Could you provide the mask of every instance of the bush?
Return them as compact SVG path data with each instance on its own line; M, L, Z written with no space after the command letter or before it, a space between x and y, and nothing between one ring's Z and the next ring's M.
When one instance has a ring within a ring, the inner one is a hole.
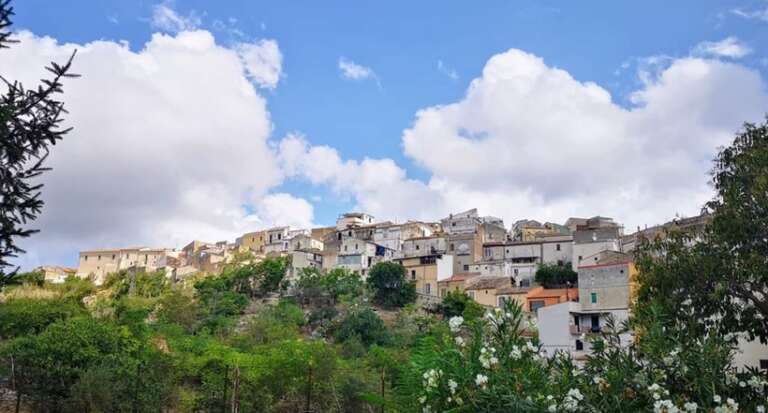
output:
M578 282L578 274L572 270L570 264L566 263L565 265L547 264L540 264L535 274L535 281L546 288L554 288L560 286L566 285L569 283L575 286Z
M344 342L354 337L358 338L364 346L370 346L374 344L381 345L388 343L389 339L389 334L381 318L370 308L350 313L341 323L335 335L336 340L340 342Z
M398 263L390 262L379 262L373 266L368 276L367 282L370 289L372 290L374 302L388 308L398 308L415 301L416 297L415 285L411 282L406 280L404 267Z
M484 312L484 308L465 293L461 291L451 291L445 296L439 306L439 310L445 319L448 319L452 317L461 316L468 321L476 319L482 316Z
M28 335L34 335L41 332L50 325L58 321L85 314L84 308L74 300L58 299L39 300L35 299L12 299L0 304L0 337L6 339Z

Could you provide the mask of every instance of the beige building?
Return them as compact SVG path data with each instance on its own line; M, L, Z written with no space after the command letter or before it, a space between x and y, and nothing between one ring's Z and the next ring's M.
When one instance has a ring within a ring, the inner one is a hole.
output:
M393 261L400 263L405 268L406 274L406 279L415 282L417 293L434 296L438 296L438 281L449 278L452 272L453 267L452 263L453 257L449 255L434 254L425 256L405 258L397 258Z
M324 244L321 240L313 238L311 235L304 233L292 237L289 241L289 251L322 251L324 248Z
M73 268L58 266L42 266L35 269L34 271L43 273L45 282L54 283L63 283L69 276L73 276L76 274L77 270Z
M464 292L466 282L472 278L481 275L478 273L463 273L459 274L455 274L448 278L444 279L438 281L438 285L439 293L440 297L444 297L450 292L459 291Z
M264 230L243 234L239 239L239 245L248 249L256 253L263 253L266 242L267 232Z
M496 298L497 306L502 307L506 301L515 301L524 311L528 312L527 297L528 293L534 288L530 287L513 287L503 287L496 290Z
M497 292L503 288L512 287L514 280L510 277L499 277L477 276L466 282L465 292L478 303L487 307L497 307Z
M96 284L102 284L107 275L124 269L135 268L140 268L150 272L167 266L167 257L174 255L172 250L168 249L156 248L134 247L136 248L110 249L92 250L80 252L78 267L76 274L79 277L92 277Z

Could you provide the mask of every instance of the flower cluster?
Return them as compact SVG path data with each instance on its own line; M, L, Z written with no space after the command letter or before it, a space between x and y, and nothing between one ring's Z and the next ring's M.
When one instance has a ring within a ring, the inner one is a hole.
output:
M484 368L489 369L494 365L498 364L499 360L495 355L496 349L492 347L486 348L486 347L481 348L481 353L479 357L479 361Z

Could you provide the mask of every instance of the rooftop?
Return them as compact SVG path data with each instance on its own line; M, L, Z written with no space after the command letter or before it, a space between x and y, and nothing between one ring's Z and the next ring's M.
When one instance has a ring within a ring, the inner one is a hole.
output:
M473 290L492 289L496 289L512 285L512 277L484 276L478 276L472 278L469 286L465 287L465 290Z

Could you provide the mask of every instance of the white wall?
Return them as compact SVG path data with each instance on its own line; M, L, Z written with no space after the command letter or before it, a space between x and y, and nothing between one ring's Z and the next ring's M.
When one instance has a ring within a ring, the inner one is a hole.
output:
M544 307L538 309L538 321L539 339L542 344L542 349L546 351L549 356L553 355L558 351L564 351L570 354L575 350L575 339L570 332L570 326L572 318L571 311L577 310L579 306L577 302L566 302Z
M437 280L440 281L451 277L453 274L454 257L451 255L444 255L436 260L437 268Z
M582 262L579 257L585 258L606 250L616 251L620 251L619 240L610 240L612 241L607 241L587 243L577 243L573 245L572 263L574 270L577 270L579 265L589 265L592 263Z
M753 367L759 368L760 360L768 360L768 345L761 344L758 340L750 341L740 338L738 342L738 350L734 356L733 365L738 368Z

